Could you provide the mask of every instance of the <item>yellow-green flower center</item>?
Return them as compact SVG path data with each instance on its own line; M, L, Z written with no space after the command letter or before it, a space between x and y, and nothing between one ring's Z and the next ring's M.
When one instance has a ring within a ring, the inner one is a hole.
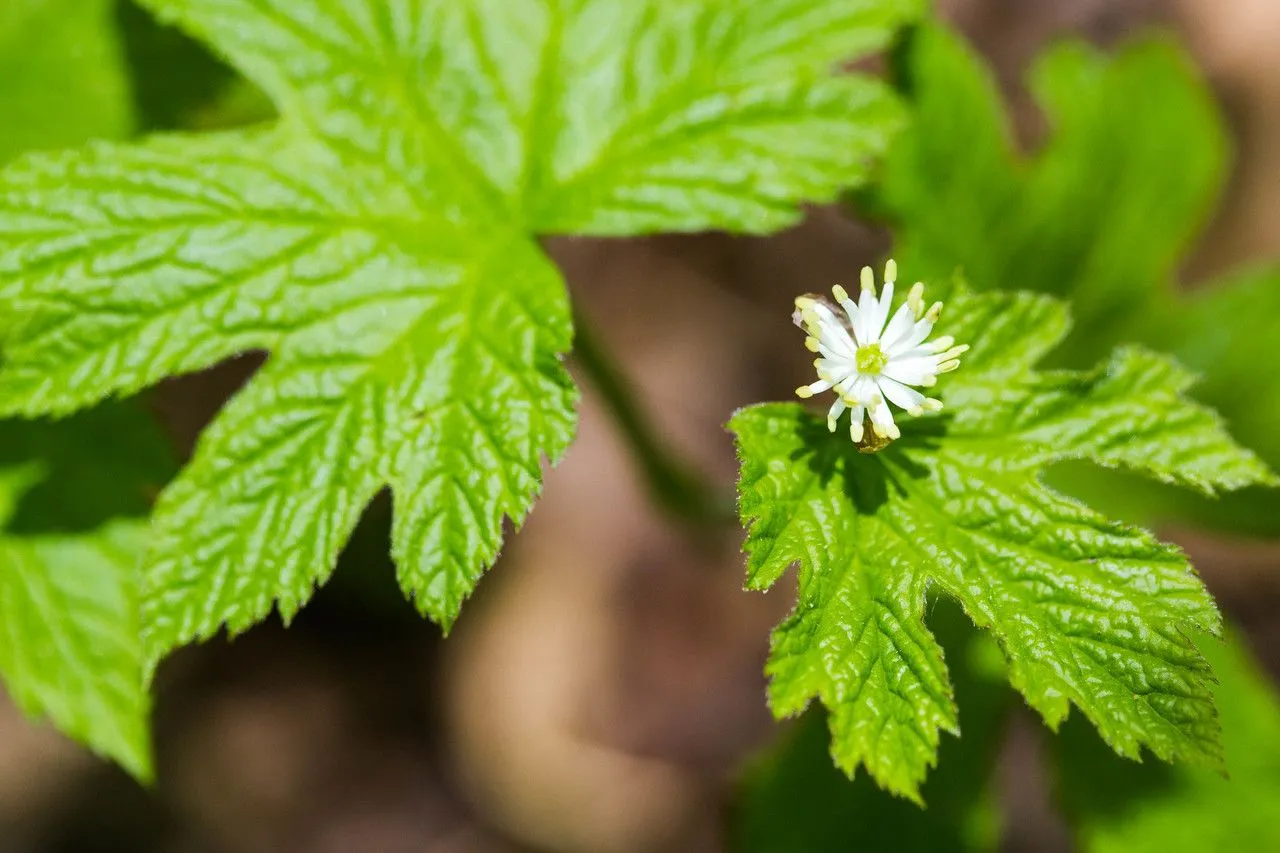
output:
M856 355L856 364L860 373L872 375L879 374L888 362L888 358L877 343L872 343L858 348Z

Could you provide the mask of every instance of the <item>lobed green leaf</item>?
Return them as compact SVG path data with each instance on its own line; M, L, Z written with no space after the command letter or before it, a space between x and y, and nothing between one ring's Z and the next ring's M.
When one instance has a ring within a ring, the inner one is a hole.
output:
M796 714L816 696L830 709L835 761L850 774L862 764L883 787L913 799L937 752L940 730L957 732L956 714L944 660L922 619L928 593L940 593L959 601L975 624L992 632L1008 660L1010 681L1055 729L1075 703L1118 753L1136 759L1144 745L1161 758L1216 764L1220 759L1209 667L1185 635L1188 630L1217 631L1221 622L1211 599L1178 550L1056 493L1039 482L1046 465L1082 458L1210 491L1275 480L1253 455L1234 445L1213 413L1183 397L1188 375L1167 358L1127 349L1093 372L1033 371L1030 364L1066 330L1063 309L1045 296L960 294L951 303L939 331L973 343L972 359L944 387L947 415L908 422L901 438L879 454L866 455L797 404L771 404L744 409L731 420L741 456L740 513L748 528L748 586L767 589L794 563L800 563L797 609L775 632L769 664L771 706L778 715Z
M781 853L865 849L928 853L975 853L997 849L1000 835L1000 812L995 772L1003 728L1012 708L1013 693L1005 686L999 651L992 640L976 631L956 604L942 599L931 605L928 620L952 663L964 737L946 739L940 746L940 765L920 789L928 809L887 794L865 775L851 781L831 764L827 713L813 707L745 770L736 792L731 849L740 853Z
M521 522L538 491L542 459L557 460L573 435L575 391L560 362L573 334L564 285L535 240L548 233L629 234L714 228L761 233L796 221L803 207L859 183L900 122L900 110L887 88L841 65L887 42L896 26L920 12L919 0L675 0L147 0L146 6L208 43L272 98L282 118L270 128L226 134L168 137L27 157L0 173L0 294L20 319L8 333L0 386L0 411L25 415L68 412L250 350L267 350L268 362L207 429L190 464L160 499L145 571L143 627L149 661L190 640L247 628L276 606L287 620L327 577L360 512L378 490L389 485L396 505L392 548L402 586L421 610L447 627L501 545L503 519Z

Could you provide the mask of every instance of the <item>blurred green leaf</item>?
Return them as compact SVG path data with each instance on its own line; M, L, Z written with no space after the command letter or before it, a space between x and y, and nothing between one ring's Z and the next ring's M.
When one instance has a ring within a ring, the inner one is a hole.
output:
M1152 343L1176 354L1186 366L1201 373L1195 396L1210 405L1231 412L1232 434L1270 458L1280 458L1280 381L1269 368L1272 344L1280 340L1280 266L1249 270L1209 284L1183 299L1177 312L1164 318L1146 336Z
M131 78L140 131L155 131L192 128L231 128L265 120L273 115L270 103L259 91L218 58L203 44L175 27L164 24L132 0L118 0L118 21Z
M90 138L120 138L134 128L129 86L113 19L114 0L5 0L0 3L0 163L26 150L77 145Z
M1155 322L1145 325L1141 337L1155 346L1174 353L1202 377L1193 391L1196 397L1217 408L1227 420L1234 436L1274 467L1280 466L1280 375L1270 369L1271 345L1280 339L1280 265L1248 270L1211 282L1176 303ZM1276 490L1251 488L1227 496L1221 501L1203 501L1191 495L1166 495L1161 500L1175 502L1166 512L1188 521L1258 535L1280 536L1280 494Z
M1280 697L1238 638L1232 635L1226 644L1207 638L1198 643L1218 678L1215 696L1220 713L1228 776L1188 767L1118 761L1086 725L1068 724L1050 746L1059 769L1059 795L1074 826L1081 853L1169 853L1173 851L1238 851L1242 853L1280 850L1280 823L1277 819L1277 806L1280 802Z
M1180 296L1172 280L1181 258L1219 193L1227 154L1225 131L1211 94L1183 50L1167 37L1149 37L1123 47L1113 58L1074 42L1049 51L1036 65L1030 83L1046 115L1045 143L1029 156L1018 153L998 90L984 64L959 38L939 28L922 27L904 42L894 58L897 76L910 101L913 123L888 156L882 182L858 198L864 209L894 225L898 257L928 281L962 269L975 287L1041 291L1071 298L1078 323L1056 360L1073 365L1091 364L1119 341L1140 342L1175 354L1204 379L1191 393L1218 409L1238 439L1275 467L1280 464L1280 378L1256 369L1280 323L1280 273L1273 269L1242 274L1205 287L1193 296ZM1172 519L1256 534L1280 534L1280 493L1252 487L1216 500L1171 491L1122 473L1072 464L1051 473L1052 483L1122 518L1148 525Z
M146 417L129 404L110 404L62 422L0 421L0 618L0 673L11 697L28 715L48 717L60 730L119 763L140 779L150 777L149 702L144 686L138 600L139 564L146 536L145 515L151 499L171 472L164 442Z
M747 769L736 798L732 849L737 853L832 853L855 850L936 853L974 853L996 849L1000 819L991 784L991 773L999 747L999 736L1014 695L1005 684L999 649L991 639L975 631L957 605L944 598L932 604L927 622L950 662L963 736L944 739L939 750L939 767L921 787L927 810L880 790L867 774L851 779L832 766L827 714L820 708L810 709L771 751Z
M1124 338L1137 316L1166 295L1168 282L1189 242L1208 215L1223 178L1227 150L1225 134L1211 95L1188 56L1169 38L1151 37L1129 44L1111 58L1079 42L1061 45L1039 58L1030 82L1047 120L1047 139L1039 150L1025 158L1016 150L998 91L982 61L959 38L938 27L920 27L903 44L897 63L914 119L887 156L881 183L869 190L863 204L894 226L896 257L924 281L942 279L960 269L975 288L1037 291L1070 298L1077 326L1057 357L1075 366L1091 363Z

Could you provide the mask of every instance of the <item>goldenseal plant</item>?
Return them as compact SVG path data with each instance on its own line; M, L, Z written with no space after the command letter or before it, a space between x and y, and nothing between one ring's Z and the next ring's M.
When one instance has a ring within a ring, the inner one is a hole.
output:
M877 451L901 435L888 401L914 416L942 410L942 401L925 396L910 386L933 387L939 375L959 368L959 357L969 349L968 345L957 345L950 335L925 343L944 307L940 301L925 309L924 284L918 281L890 320L897 269L892 258L885 265L883 293L877 298L873 269L862 268L860 298L856 304L840 284L831 289L840 313L817 297L808 295L797 298L793 322L810 333L805 342L807 349L822 356L813 362L820 380L797 389L796 395L804 399L831 389L838 395L828 413L827 426L832 433L845 410L850 410L850 437L865 450ZM862 445L867 426L876 440Z
M447 631L501 548L507 524L519 525L575 433L577 385L562 363L576 340L569 294L542 241L555 234L612 237L709 230L769 234L868 182L907 117L888 86L849 69L923 14L918 0L138 0L239 70L278 109L278 121L226 132L155 135L127 142L128 112L94 118L87 147L58 151L63 135L33 135L0 171L0 417L0 676L17 703L147 779L150 773L147 681L166 654L188 643L246 630L275 611L287 623L329 577L365 506L386 489L393 505L389 550L404 596ZM750 587L764 589L800 562L798 607L775 633L768 668L773 711L793 715L816 697L829 707L835 762L911 799L957 715L947 668L924 618L928 596L950 596L1002 645L1011 682L1053 727L1076 705L1119 753L1217 764L1221 757L1209 667L1187 635L1220 629L1217 609L1179 551L1044 487L1040 472L1062 459L1129 468L1208 493L1275 479L1260 462L1232 442L1215 414L1185 398L1191 377L1170 358L1127 347L1091 371L1038 371L1034 364L1066 333L1066 307L1048 297L951 293L946 316L917 287L896 307L892 263L880 294L868 270L856 303L843 289L798 304L820 374L801 394L836 393L824 420L796 404L754 406L735 415ZM253 350L266 360L204 430L189 461L172 478L127 404L106 421L88 417L96 407ZM120 58L119 47L71 34L64 44L10 29L29 17L0 15L0 45L39 45L29 68L72 68L45 53ZM61 115L41 92L0 103L0 125L28 131ZM33 0L54 20L114 13L106 0ZM65 91L87 104L128 107L122 66L108 90ZM655 448L630 412L620 417L642 460ZM1000 198L987 172L955 197ZM583 374L609 389L608 372L582 357ZM22 419L70 415L65 432ZM922 179L922 198L935 207L939 181ZM981 229L977 248L1005 245ZM955 133L923 136L954 148ZM848 412L848 436L832 434Z
M833 758L849 775L863 765L881 786L915 801L944 731L959 734L949 670L924 618L930 595L954 598L978 627L991 632L1004 652L1009 680L1054 729L1076 705L1119 754L1136 759L1145 748L1162 757L1220 767L1222 759L1210 668L1189 637L1195 632L1218 633L1222 623L1214 603L1181 552L1145 531L1117 523L1042 484L1041 471L1059 461L1079 459L1135 471L1208 493L1276 480L1262 463L1232 442L1216 414L1184 396L1193 378L1170 358L1137 348L1122 348L1092 371L1038 370L1034 366L1069 330L1066 306L1051 298L1026 294L974 294L957 286L945 318L914 294L881 332L892 294L889 285L878 301L866 286L857 306L836 291L848 325L815 301L803 304L801 317L827 362L814 391L828 387L871 412L885 412L903 378L938 384L948 408L935 417L872 421L872 434L897 437L873 455L831 431L833 412L823 419L796 403L756 405L738 412L730 422L740 455L739 508L747 532L748 588L766 590L799 562L797 605L774 633L768 665L770 705L778 717L799 714L815 697L829 708ZM921 348L934 327L942 334L909 373L895 359L906 340ZM953 338L970 343L961 371ZM859 349L876 343L882 355L859 359Z

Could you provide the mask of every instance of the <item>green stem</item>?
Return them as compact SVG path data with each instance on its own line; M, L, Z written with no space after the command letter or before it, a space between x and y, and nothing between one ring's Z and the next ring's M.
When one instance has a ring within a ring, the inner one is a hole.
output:
M677 520L699 526L715 526L735 521L733 498L714 488L690 466L662 443L645 413L637 403L636 394L609 353L604 350L594 335L588 320L575 305L574 310L575 336L574 357L603 402L628 445L644 479L651 500L663 511Z

